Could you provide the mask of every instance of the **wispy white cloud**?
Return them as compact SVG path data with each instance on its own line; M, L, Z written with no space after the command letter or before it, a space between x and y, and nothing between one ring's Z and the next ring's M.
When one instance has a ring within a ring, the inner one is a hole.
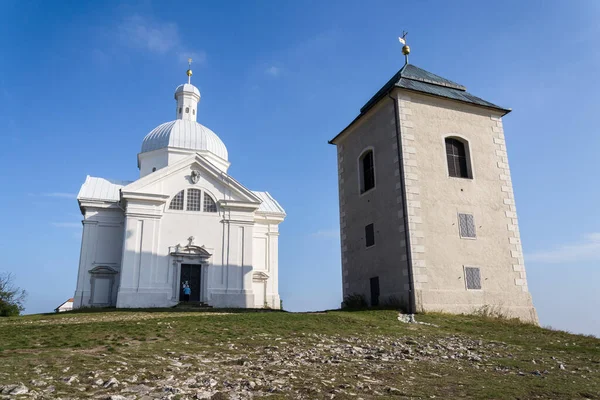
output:
M561 245L555 248L537 252L525 255L526 261L530 261L542 263L561 263L570 262L593 261L600 261L600 232L584 235L579 242L577 242Z
M201 51L195 51L187 48L180 36L178 25L173 22L164 22L136 14L127 17L122 21L117 30L120 41L126 45L160 55L175 55L179 61L184 62L189 58L193 59L194 63L201 64L205 62L206 58L206 53Z
M83 225L79 222L75 223L76 222L53 222L52 225L58 228L81 228L82 226Z
M73 199L77 198L77 194L76 193L58 192L51 192L49 193L44 193L40 194L44 197L64 198Z
M126 17L119 27L119 34L123 42L135 47L144 49L161 54L163 54L179 45L179 37L177 25L174 23L163 23L149 20L149 19L139 15L134 15Z
M274 66L269 66L265 71L266 74L271 76L274 77L278 77L281 73L281 68Z
M312 237L314 237L326 239L338 239L340 235L339 229L329 229L327 230L320 230L311 234Z

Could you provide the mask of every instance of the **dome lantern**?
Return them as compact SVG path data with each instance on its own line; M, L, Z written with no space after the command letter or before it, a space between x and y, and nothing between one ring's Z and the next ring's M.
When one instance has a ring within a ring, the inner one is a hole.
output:
M191 65L191 59L188 60L190 66L186 73L188 77L188 83L180 85L176 89L174 96L177 102L176 111L176 119L180 119L192 121L197 121L197 108L201 97L198 88L191 84L191 78L192 74Z

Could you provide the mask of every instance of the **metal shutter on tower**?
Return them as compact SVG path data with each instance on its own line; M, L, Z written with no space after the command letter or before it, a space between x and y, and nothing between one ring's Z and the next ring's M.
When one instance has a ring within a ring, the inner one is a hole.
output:
M459 224L460 236L464 238L476 238L476 231L474 222L474 218L472 214L463 214L459 213Z
M467 289L476 290L481 288L481 284L480 269L475 267L465 267L465 280Z

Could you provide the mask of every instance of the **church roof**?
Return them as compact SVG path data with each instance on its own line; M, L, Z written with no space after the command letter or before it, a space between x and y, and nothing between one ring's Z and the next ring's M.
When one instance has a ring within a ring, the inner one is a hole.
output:
M278 202L267 192L252 191L261 201L260 208L259 206L258 212L285 214L284 210Z
M360 110L360 114L350 125L361 117L380 100L395 88L397 88L445 98L501 111L505 114L512 111L482 99L467 92L464 86L410 64L405 64ZM338 135L328 143L331 143L340 135Z
M88 175L78 194L77 198L78 200L87 199L110 201L114 201L116 202L120 200L120 194L119 192L121 188L131 183L131 181L121 181L96 177L92 177Z
M180 148L191 150L208 151L227 161L228 159L228 154L226 146L216 134L210 129L195 121L191 120L178 119L160 125L151 131L144 139L142 145L141 153L147 152L167 147Z

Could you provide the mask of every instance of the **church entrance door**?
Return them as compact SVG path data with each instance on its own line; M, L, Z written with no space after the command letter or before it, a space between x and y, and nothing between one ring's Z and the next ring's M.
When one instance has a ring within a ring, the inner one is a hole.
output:
M184 294L183 289L185 284L189 285L191 290L190 301L200 302L201 275L201 265L197 264L181 264L180 285L180 289L179 300L184 302Z

